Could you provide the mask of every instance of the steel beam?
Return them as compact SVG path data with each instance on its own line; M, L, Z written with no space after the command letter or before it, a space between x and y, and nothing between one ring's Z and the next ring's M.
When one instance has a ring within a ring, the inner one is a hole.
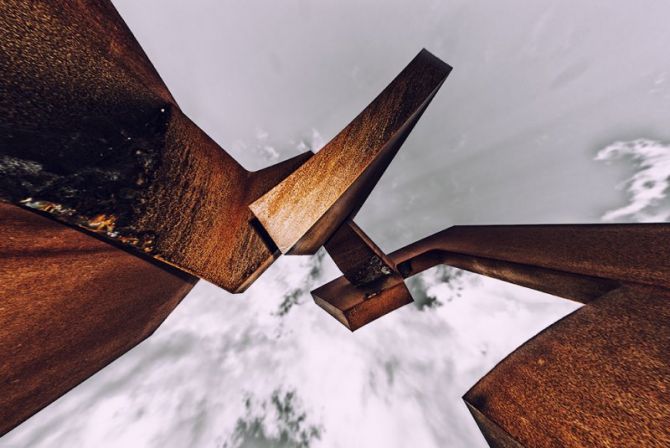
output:
M616 224L489 226L456 226L430 236L396 251L387 256L405 279L436 265L445 264L580 302L586 303L624 284L638 284L670 288L670 224ZM354 303L358 306L371 299L379 303L388 302L390 308L397 300L396 284L362 288L342 276L311 292L315 301L332 315L335 309L342 311ZM367 321L359 317L361 326L379 317L370 315Z
M250 208L282 252L290 254L313 254L324 244L345 220L353 218L450 72L452 68L427 51L423 49L398 76L384 89L380 95L331 141L306 163L264 195L251 204Z

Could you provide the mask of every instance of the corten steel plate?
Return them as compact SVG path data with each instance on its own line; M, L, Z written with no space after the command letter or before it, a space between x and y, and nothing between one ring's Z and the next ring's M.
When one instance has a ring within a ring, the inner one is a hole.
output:
M396 270L395 264L381 250L362 230L353 220L346 220L337 230L324 245L329 254L348 281L355 285L361 285L368 284L385 277L392 275Z
M427 51L423 49L376 99L333 139L313 157L291 175L253 203L250 208L283 253L298 254L311 254L316 252L345 220L353 218L450 72L452 68Z
M421 265L422 259L445 253L458 254L532 266L581 275L670 288L670 224L666 223L646 224L509 225L481 226L454 226L397 251L392 256L401 270L416 271L412 264ZM403 258L402 264L396 258Z
M549 327L511 354L474 386L464 398L490 446L535 448L552 447L638 447L661 448L670 446L670 291L659 288L639 287L625 287L611 292L583 307Z
M97 238L32 212L0 202L0 236L0 283L2 290L0 301L0 435L4 434L127 351L152 333L192 288L198 279L173 268L131 254Z

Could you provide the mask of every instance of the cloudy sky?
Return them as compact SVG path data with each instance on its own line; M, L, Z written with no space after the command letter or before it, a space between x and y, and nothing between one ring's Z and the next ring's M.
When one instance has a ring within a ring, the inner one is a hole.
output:
M665 221L669 220L670 136L670 61L667 57L669 3L663 1L491 0L336 1L118 0L114 2L186 113L249 169L257 169L310 148L317 150L353 118L424 46L455 68L356 220L387 252L454 224ZM99 447L486 447L460 397L504 356L547 325L575 309L577 305L544 294L446 269L433 269L410 283L420 305L408 306L352 334L312 303L308 291L338 275L327 255L282 258L246 294L234 296L201 281L154 336L0 440L0 447L94 446Z

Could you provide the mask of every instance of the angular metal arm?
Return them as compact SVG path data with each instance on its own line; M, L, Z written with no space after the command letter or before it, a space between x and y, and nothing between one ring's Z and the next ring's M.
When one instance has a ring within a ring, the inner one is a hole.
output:
M388 256L396 266L401 276L406 278L439 264L445 264L584 303L591 301L624 284L638 284L670 288L670 224L596 224L582 225L456 226L435 234L392 253ZM315 302L341 321L355 303L359 307L371 300L376 302L376 309L384 308L390 311L397 308L397 291L396 284L378 286L373 290L352 284L343 276L313 291ZM355 324L344 322L353 330L380 316L371 314L364 316L358 313Z
M314 254L345 220L353 218L450 72L452 68L427 51L423 49L376 99L330 142L306 163L264 195L251 204L250 208L282 252L292 254Z
M670 414L670 299L670 223L652 224L485 226L458 226L447 229L392 253L387 257L402 277L408 277L439 264L445 264L587 304L547 328L517 349L478 382L463 398L491 448L523 448L557 446L576 448L586 446L665 446L670 444L669 418ZM355 277L347 274L313 291L315 301L352 331L401 305L398 283L387 278L375 284L357 285ZM345 273L350 269L348 265L341 260L338 264Z

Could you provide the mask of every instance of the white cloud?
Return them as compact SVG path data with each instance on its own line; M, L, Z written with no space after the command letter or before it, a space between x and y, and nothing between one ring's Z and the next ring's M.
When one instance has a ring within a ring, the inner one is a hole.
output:
M608 212L602 218L607 221L622 220L629 220L643 222L660 222L667 221L670 217L670 202L667 195L670 191L670 144L647 139L638 139L630 141L618 141L600 150L596 156L596 160L609 162L621 159L632 162L636 170L634 174L621 185L625 193L629 202L624 206Z

